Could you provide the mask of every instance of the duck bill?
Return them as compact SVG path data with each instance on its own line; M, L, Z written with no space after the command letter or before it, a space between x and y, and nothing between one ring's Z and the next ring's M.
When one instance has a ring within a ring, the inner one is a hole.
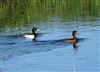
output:
M37 29L36 33L39 32L41 31L38 29Z

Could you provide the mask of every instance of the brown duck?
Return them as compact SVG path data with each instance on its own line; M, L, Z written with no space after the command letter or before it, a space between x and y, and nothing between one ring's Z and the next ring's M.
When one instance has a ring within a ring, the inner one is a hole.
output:
M77 48L76 42L77 43L78 42L78 38L76 36L78 32L77 31L73 31L72 34L73 38L69 38L65 39L65 42L68 42L73 44L73 48Z

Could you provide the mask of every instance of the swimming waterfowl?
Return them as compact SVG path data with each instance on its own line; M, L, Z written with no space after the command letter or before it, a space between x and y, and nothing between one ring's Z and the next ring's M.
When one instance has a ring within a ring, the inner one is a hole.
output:
M35 38L36 40L37 35L36 31L39 30L35 27L32 28L32 33L28 33L24 35L24 37L29 38L34 40Z
M78 40L76 36L77 35L77 31L73 31L72 34L73 38L69 38L65 39L66 42L77 43Z

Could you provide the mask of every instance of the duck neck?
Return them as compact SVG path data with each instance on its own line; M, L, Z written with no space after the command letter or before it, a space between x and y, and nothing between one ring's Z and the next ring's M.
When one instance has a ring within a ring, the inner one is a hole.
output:
M36 38L37 37L37 33L33 32L33 34Z
M74 34L72 34L73 38L76 37Z
M33 32L31 33L34 35L37 33Z
M76 35L73 35L73 38L76 38Z

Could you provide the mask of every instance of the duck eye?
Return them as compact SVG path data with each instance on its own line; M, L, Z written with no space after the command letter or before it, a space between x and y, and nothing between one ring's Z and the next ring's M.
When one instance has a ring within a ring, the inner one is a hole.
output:
M37 28L35 28L35 30L36 32Z

